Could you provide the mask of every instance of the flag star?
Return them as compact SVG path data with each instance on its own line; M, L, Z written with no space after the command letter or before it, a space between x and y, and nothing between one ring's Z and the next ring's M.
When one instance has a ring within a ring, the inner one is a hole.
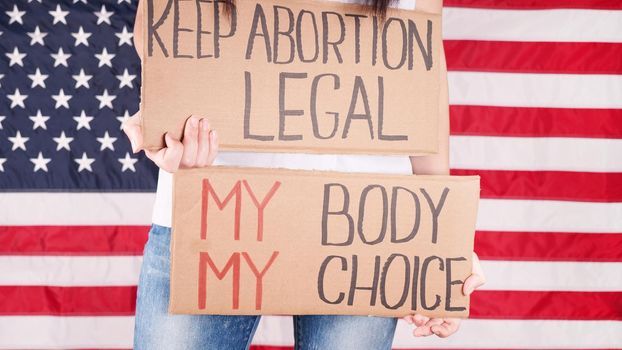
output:
M81 43L82 44L86 46L89 46L88 39L92 34L93 33L84 32L84 30L82 26L81 25L77 33L71 33L71 34L75 39L75 41L74 46L78 47Z
M116 76L119 81L120 81L120 87L119 85L120 90L122 87L127 86L132 89L133 87L132 81L136 78L136 75L130 75L127 69L125 69L122 75L118 75Z
M23 67L23 60L26 56L26 54L24 53L19 52L18 48L14 46L14 49L12 53L6 53L5 55L10 59L9 66L14 66L12 65L16 64L20 66Z
M30 161L34 164L34 168L33 172L35 172L39 170L44 170L42 171L48 172L47 164L51 161L51 158L44 158L41 151L40 153L39 151L37 158L30 158Z
M98 137L97 140L101 145L100 147L100 151L102 151L105 149L109 149L113 151L114 151L114 146L113 144L117 139L118 138L110 137L108 132L106 131L103 137Z
M136 172L135 166L134 166L137 161L138 163L138 159L135 158L131 158L129 152L126 152L126 154L124 158L119 158L118 160L122 165L122 172L124 172L127 170L131 170L132 172Z
M69 13L69 11L63 11L59 4L57 4L56 9L53 11L49 11L49 14L54 17L53 24L60 22L62 22L63 24L67 24L66 17Z
M28 118L32 120L30 121L33 121L33 130L38 128L39 126L43 129L47 129L46 122L51 118L48 116L43 116L40 110L37 110L37 112L36 116L31 116Z
M122 116L117 116L116 118L120 123L120 129L123 129L123 124L131 118L131 117L128 110L125 110L124 115Z
M75 4L79 2L81 2L85 4L87 4L87 1L85 0L73 0L73 4Z
M61 65L68 67L68 65L67 61L71 56L71 54L65 54L61 46L56 54L50 54L53 59L54 57L55 62L54 63L54 67Z
M4 74L0 74L0 79L1 81L3 77L4 79ZM0 83L0 88L2 86Z
M8 137L8 139L12 144L12 148L11 148L13 151L19 148L25 151L26 151L26 148L25 143L30 139L27 137L22 137L21 132L19 131L18 130L15 137Z
M40 31L39 26L36 26L35 30L32 32L27 33L30 38L31 38L30 45L39 44L43 46L45 46L44 40L43 40L47 35L47 33L43 32Z
M4 172L4 163L5 163L7 159L5 158L0 158L0 172Z
M105 89L102 95L96 95L96 99L100 101L99 108L101 110L104 106L113 109L112 101L116 99L116 95L109 95L107 89Z
M120 33L115 33L115 37L116 35L119 39L119 41L118 45L121 46L125 44L129 46L133 46L132 43L133 33L128 32L127 27L128 26L124 26L123 31Z
M80 115L81 116L74 116L73 119L78 123L77 126L77 130L79 130L83 127L89 130L91 130L90 123L94 118L91 116L87 116L84 110L83 110Z
M104 22L110 25L111 24L110 17L115 13L111 11L109 12L107 11L104 5L102 5L101 10L98 12L94 12L95 16L97 16L97 25L98 25Z
M27 99L28 95L22 95L20 92L18 88L17 87L13 95L7 94L7 98L11 100L11 103L10 108L13 108L12 109L16 106L21 106L19 107L25 108L25 103L23 102Z
M39 3L42 3L42 0L35 0ZM30 3L34 0L28 0L28 3Z
M117 55L113 54L109 54L105 46L100 54L95 54L95 56L99 61L98 67L102 67L102 66L106 65L112 68L112 65L111 60Z
M23 22L22 18L26 12L27 11L19 11L17 5L13 5L13 7L12 11L5 11L6 14L10 17L9 24L16 22L20 23L18 24L23 24Z
M59 89L59 93L56 95L52 95L52 97L55 101L55 109L57 109L62 106L68 109L69 109L69 101L72 97L72 95L65 95L64 90L64 89Z
M28 76L32 81L31 88L38 86L43 87L41 88L46 88L45 81L49 76L50 75L45 75L41 73L39 68L37 68L35 74L29 74Z
M74 75L72 76L74 80L76 80L75 88L77 89L78 88L82 86L87 87L85 88L90 88L89 81L92 77L92 75L86 75L84 71L84 69L81 69L79 74L78 75Z
M121 4L125 2L129 4L130 6L131 4L131 0L118 0L117 4Z
M60 136L58 137L54 137L53 139L57 144L56 152L62 149L64 149L70 151L70 147L69 145L73 140L75 138L66 137L65 133L66 132L62 131Z
M3 129L2 122L5 118L6 120L6 117L4 116L0 116L0 130L1 130Z
M79 173L83 170L87 170L91 172L92 172L92 169L91 164L96 160L93 158L88 158L85 152L82 156L81 158L75 158L74 161L79 165L78 170Z

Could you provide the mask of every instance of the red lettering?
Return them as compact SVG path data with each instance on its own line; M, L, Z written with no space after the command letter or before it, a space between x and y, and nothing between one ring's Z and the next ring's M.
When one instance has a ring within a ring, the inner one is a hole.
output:
M207 222L209 195L211 194L215 202L220 210L223 210L234 195L236 197L235 201L234 234L234 239L239 241L240 235L240 226L241 204L241 185L240 181L237 181L225 199L221 201L208 179L203 179L202 185L202 202L201 225L201 239L206 239L208 227Z
M263 225L264 209L275 193L280 186L281 182L275 181L272 187L265 196L261 203L259 203L255 195L247 181L243 180L244 185L258 211L257 241L262 241L263 237Z
M205 309L206 305L207 291L207 265L209 265L210 269L220 281L224 278L230 269L233 269L232 284L232 305L233 309L239 309L240 275L240 253L233 253L221 271L218 269L211 258L208 252L200 252L198 284L198 303L199 309Z
M280 252L274 251L272 255L267 262L263 269L259 271L253 262L250 256L246 252L242 252L242 255L246 261L256 278L256 301L255 299L256 306L256 310L260 310L262 303L262 288L263 282L262 284L263 277L274 261Z

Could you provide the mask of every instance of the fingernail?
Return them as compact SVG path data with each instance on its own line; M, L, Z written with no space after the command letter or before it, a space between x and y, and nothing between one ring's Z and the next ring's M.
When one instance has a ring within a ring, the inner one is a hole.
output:
M413 324L413 322L411 318L410 317L408 317L406 318L405 319L408 324Z
M215 129L214 131L213 129L212 133L212 137L216 139L218 138L218 135Z
M209 130L209 124L207 120L206 119L202 119L202 129L205 131Z
M191 127L196 128L197 128L198 124L198 120L196 118L192 117L191 116L190 121Z

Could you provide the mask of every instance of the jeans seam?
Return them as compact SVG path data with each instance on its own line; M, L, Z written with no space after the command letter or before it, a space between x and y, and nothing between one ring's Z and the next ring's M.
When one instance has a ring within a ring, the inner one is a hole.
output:
M260 320L261 316L255 316L255 319L252 327L250 331L251 332L246 333L248 334L247 342L246 340L246 346L243 348L247 350L251 347L250 346L256 329Z

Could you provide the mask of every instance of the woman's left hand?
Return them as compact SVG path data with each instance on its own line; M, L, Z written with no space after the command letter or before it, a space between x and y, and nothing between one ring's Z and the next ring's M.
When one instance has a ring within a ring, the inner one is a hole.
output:
M442 339L455 333L460 328L461 319L457 318L431 318L418 314L402 317L408 324L413 324L417 327L413 331L413 335L416 337L427 336L434 334ZM473 262L472 273L465 281L463 285L462 292L465 296L469 295L477 288L484 284L486 280L477 255L474 251L473 254Z

